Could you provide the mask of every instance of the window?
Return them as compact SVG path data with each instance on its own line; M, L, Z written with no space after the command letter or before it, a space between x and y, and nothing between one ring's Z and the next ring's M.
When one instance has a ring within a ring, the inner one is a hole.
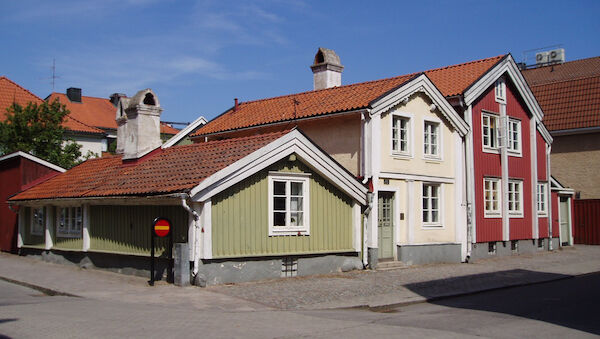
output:
M509 119L508 126L508 137L507 135L508 142L507 147L508 151L519 153L521 152L521 121L514 119Z
M308 174L300 173L269 173L269 235L307 235L309 231L309 181Z
M439 123L430 122L425 120L424 125L424 155L431 157L439 157L440 154L439 149Z
M298 264L298 260L290 257L284 257L283 259L282 257L282 262L281 277L293 277L297 276Z
M547 215L548 210L547 209L547 183L538 183L537 186L537 210L539 215Z
M409 118L405 117L401 117L396 115L392 115L392 153L400 153L409 154Z
M426 226L441 226L440 217L440 184L423 184L423 206L422 210L423 216L423 224Z
M484 148L493 149L498 149L498 123L499 119L498 116L484 113L482 115L482 134L483 144Z
M488 242L488 254L492 255L496 254L497 248L497 246L495 242Z
M484 213L486 217L499 217L501 213L500 210L500 179L494 178L484 178L484 199L485 213Z
M32 208L31 219L31 230L30 230L32 235L44 235L45 225L44 226L45 218L44 207L40 207L38 208Z
M518 240L511 240L511 251L514 253L518 253Z
M511 180L508 184L508 210L511 215L518 215L523 216L522 203L522 181Z
M497 102L505 103L506 101L506 86L505 81L502 77L496 81L495 86L495 98Z
M58 216L57 236L64 237L80 237L81 235L83 220L81 207L62 207Z

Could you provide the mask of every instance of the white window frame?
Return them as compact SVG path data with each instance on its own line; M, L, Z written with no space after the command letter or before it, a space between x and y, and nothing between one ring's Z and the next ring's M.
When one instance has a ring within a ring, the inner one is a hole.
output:
M443 183L427 182L423 182L421 186L422 187L421 192L421 212L422 228L443 228ZM434 188L437 190L437 221L425 220L424 214L427 213L428 217L432 219L434 209L432 207L432 202L434 198L430 194ZM425 200L427 200L427 205L429 208L425 209L424 204Z
M495 98L496 102L501 103L506 103L506 84L505 79L501 77L495 82Z
M484 218L502 218L502 190L501 179L492 177L484 177L483 186L483 196ZM494 191L493 188L495 182L496 186L497 208L493 209L494 199L487 199L486 193L488 190L490 191L490 197L492 197ZM492 209L488 209L486 204L489 200L491 208ZM489 188L486 187L486 182L490 182Z
M31 235L42 236L44 235L45 231L45 226L46 212L44 207L42 206L34 206L36 207L31 207L31 214L30 233ZM40 220L39 218L36 218L36 211L40 211L41 210L42 215L41 220L41 224L38 223ZM36 228L36 225L40 227L40 229Z
M423 135L423 158L427 160L431 159L436 160L442 160L443 149L442 130L442 123L440 120L434 119L428 117L423 119L423 123L421 128ZM435 135L436 139L435 143L430 142L426 143L426 139L428 134L431 136ZM436 153L431 153L431 146L436 146ZM436 129L433 131L427 130L427 126L430 126Z
M518 155L522 155L522 137L521 120L513 118L508 118L507 135L507 148L508 152ZM519 140L515 140L514 136L515 130L514 130L516 126L516 134L517 132L516 138ZM516 143L516 148L515 146Z
M508 212L511 217L523 217L523 181L521 180L509 179L508 184ZM514 206L519 207L516 210ZM518 196L518 199L514 198Z
M310 235L310 191L309 187L310 183L310 173L304 173L270 172L268 176L268 190L269 236ZM273 204L274 197L273 190L275 181L281 181L286 182L286 207L285 211L286 215L286 226L274 226L274 202ZM299 226L290 226L291 213L290 202L292 197L290 188L292 182L297 182L302 183L302 203L303 225Z
M58 212L56 218L56 233L57 237L70 238L81 238L83 229L83 206L62 206L58 208ZM80 212L80 224L78 230L77 224L78 222L77 213L78 209ZM63 211L66 214L63 221ZM65 225L62 228L61 225Z
M499 130L500 119L499 115L493 113L482 111L481 128L481 133L482 147L484 152L493 153L499 153L499 145L500 137ZM490 133L491 129L491 124L492 120L495 120L495 125L494 134ZM488 132L488 141L486 145L485 138L485 130L487 126ZM488 125L485 124L486 117L488 120Z
M390 127L390 143L391 155L394 157L398 157L409 158L413 156L413 130L414 132L413 123L414 119L412 114L408 113L400 112L396 111L391 114ZM407 123L407 146L405 151L399 150L394 150L394 137L393 139L394 131L394 122L395 118L405 120Z
M546 182L538 182L537 185L536 195L537 199L536 198L538 216L547 216L548 214L548 183Z

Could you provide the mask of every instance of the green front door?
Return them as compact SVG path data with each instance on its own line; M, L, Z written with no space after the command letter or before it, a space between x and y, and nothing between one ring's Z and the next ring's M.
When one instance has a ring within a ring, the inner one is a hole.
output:
M378 195L378 255L379 259L393 259L393 250L394 246L393 235L393 193L387 192L379 192Z
M567 197L560 197L559 209L560 223L560 240L562 246L567 246L571 245L570 240L571 232L571 224L570 219L571 221L570 208L570 199Z

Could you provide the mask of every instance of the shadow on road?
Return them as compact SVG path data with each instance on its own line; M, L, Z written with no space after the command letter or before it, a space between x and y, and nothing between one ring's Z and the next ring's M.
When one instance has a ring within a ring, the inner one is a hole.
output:
M600 272L577 277L548 273L523 270L506 271L452 278L406 285L405 287L428 298L435 299L430 303L442 306L508 314L512 315L546 322L595 334L600 334L600 323L597 310L600 303ZM484 283L493 286L495 281L499 288L513 281L515 285L519 282L527 284L547 280L551 278L555 281L501 289L464 296L435 300L447 290L461 291L470 287L474 292L477 286Z

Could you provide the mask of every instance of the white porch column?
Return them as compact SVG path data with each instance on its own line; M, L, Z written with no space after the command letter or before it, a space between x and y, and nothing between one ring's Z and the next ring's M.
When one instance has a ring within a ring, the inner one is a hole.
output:
M87 252L90 248L91 243L90 238L90 208L89 204L85 204L82 206L83 218L83 228L82 233L83 247L82 251Z
M52 249L53 246L54 224L55 217L54 216L55 207L53 206L45 206L46 212L45 229L44 233L45 237L45 249L48 250Z
M17 216L18 222L17 247L22 248L24 244L24 229L25 225L24 224L25 220L24 213L24 209L29 207L21 206L20 205L18 212L18 218Z
M212 224L211 216L212 204L210 199L203 203L201 217L202 222L201 226L204 231L202 234L202 249L204 259L212 259L212 249L211 222Z

